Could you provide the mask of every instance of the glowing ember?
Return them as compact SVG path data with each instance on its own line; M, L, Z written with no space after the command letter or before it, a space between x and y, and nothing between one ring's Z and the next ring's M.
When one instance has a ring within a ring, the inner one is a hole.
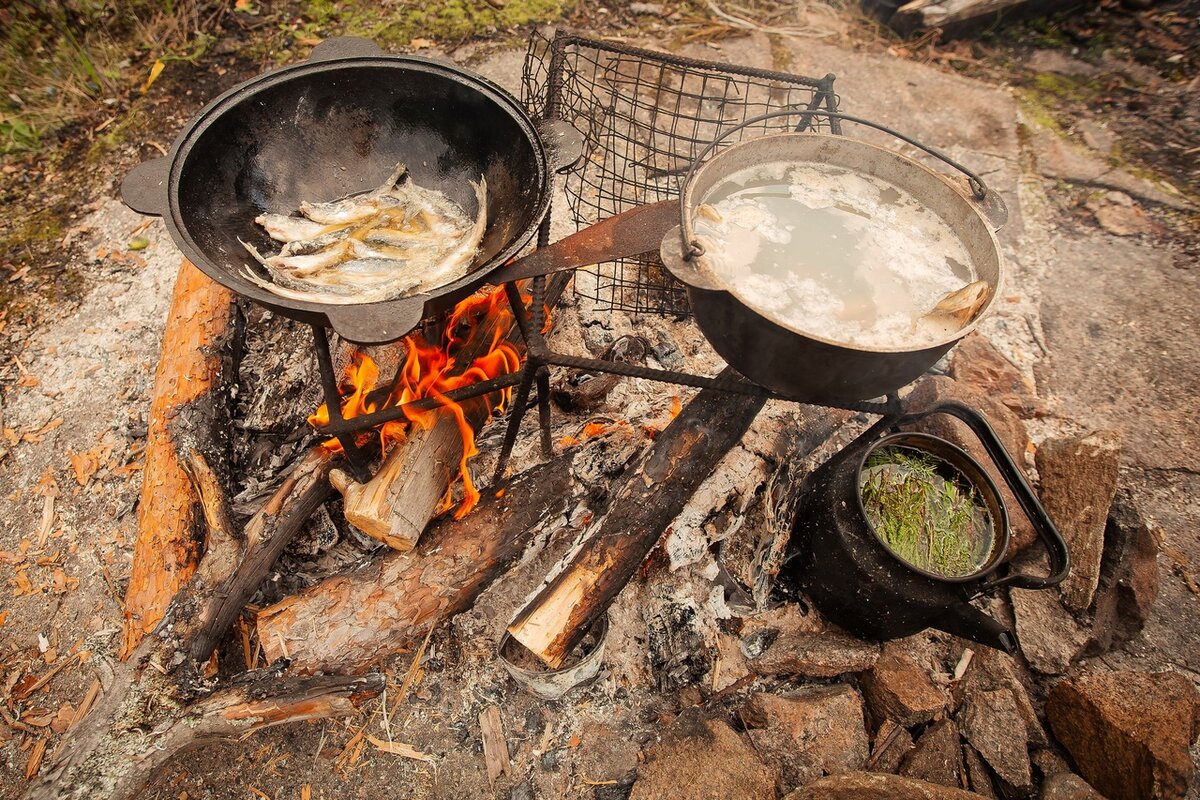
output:
M466 515L478 501L479 495L470 477L468 462L477 452L471 418L478 419L503 410L511 395L509 388L458 403L446 397L445 393L514 372L520 367L520 353L505 339L514 322L501 288L487 294L473 296L456 305L447 323L440 346L431 346L419 333L405 337L406 356L395 385L383 398L371 398L379 378L379 368L369 356L357 352L347 368L343 383L342 416L347 419L427 398L439 400L441 407L426 411L403 409L407 421L387 422L379 429L380 443L385 456L389 446L404 439L410 423L428 429L434 425L438 414L452 414L464 443L458 474L463 483L463 501L455 512L456 519ZM309 419L310 424L318 428L329 423L329 411L324 404ZM458 363L464 351L484 353L463 366ZM438 507L439 514L454 505L450 489ZM335 438L323 444L336 452L342 448Z

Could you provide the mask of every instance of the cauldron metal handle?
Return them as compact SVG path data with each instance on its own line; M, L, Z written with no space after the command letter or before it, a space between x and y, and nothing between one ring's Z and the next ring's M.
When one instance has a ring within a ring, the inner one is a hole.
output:
M878 425L885 427L896 427L914 422L931 415L942 413L952 415L967 425L983 445L1024 512L1047 551L1050 561L1049 575L1043 576L1024 574L1013 574L1000 578L986 581L977 587L980 594L990 592L1005 586L1024 589L1043 589L1059 584L1067 577L1070 567L1070 557L1065 541L1049 517L1020 469L1015 463L988 422L974 409L955 401L945 401L926 410L907 413L902 416L882 419Z
M686 193L695 172L708 156L720 143L731 135L750 126L772 119L789 116L823 116L865 125L879 130L905 142L942 161L965 175L969 187L977 206L982 206L988 200L991 204L980 209L998 228L1007 220L1007 212L994 190L990 190L979 175L940 151L909 136L880 123L840 112L803 107L786 109L767 113L753 117L721 133L712 141L705 146L689 166L683 180L683 191L680 204L680 233L684 260L689 261L704 254L704 247L694 238L693 217Z

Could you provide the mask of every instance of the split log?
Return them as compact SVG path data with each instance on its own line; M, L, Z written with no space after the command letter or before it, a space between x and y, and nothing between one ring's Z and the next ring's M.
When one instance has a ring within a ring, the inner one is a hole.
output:
M347 521L364 533L399 551L411 550L440 505L459 468L463 453L463 439L454 418L446 412L437 412L436 422L429 429L413 426L405 439L392 447L376 474L366 483L355 483L344 471L336 470L329 476L333 485L344 496L344 514Z
M365 534L401 552L412 550L432 518L438 513L463 459L463 431L469 428L476 436L491 416L489 402L482 397L461 403L463 420L448 410L439 409L429 413L427 427L411 425L406 439L393 445L374 477L366 483L358 483L342 471L334 471L329 478L344 498L344 513L347 520ZM524 357L525 345L507 305L499 304L478 320L464 320L471 326L467 338L455 349L454 356L460 369L464 369L503 341L513 346L520 357ZM551 276L545 294L545 302L552 307L565 288L569 273Z
M127 658L144 636L158 624L175 594L188 582L201 556L196 496L179 456L199 443L208 447L224 438L217 433L228 429L229 410L220 388L227 384L230 371L229 343L234 333L233 293L212 281L186 260L180 268L167 321L153 392L132 570L125 599L122 659Z
M648 456L628 469L612 493L608 511L570 561L518 615L508 629L511 636L556 670L625 586L651 549L720 460L741 438L765 402L765 398L737 396L707 388L694 397L672 423L656 437ZM721 377L739 377L729 367Z
M337 670L351 673L368 667L426 633L430 627L470 607L478 595L509 568L547 525L553 524L570 507L572 451L515 477L502 492L488 490L472 513L461 521L445 517L434 522L413 552L389 552L383 558L354 572L331 577L258 613L257 631L267 659L290 658L292 670L302 673Z

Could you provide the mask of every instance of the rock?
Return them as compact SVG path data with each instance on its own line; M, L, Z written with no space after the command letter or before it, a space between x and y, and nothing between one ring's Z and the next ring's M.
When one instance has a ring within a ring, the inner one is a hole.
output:
M1053 775L1045 781L1038 800L1106 800L1101 794L1080 777L1069 772L1064 772Z
M750 670L759 675L800 675L811 678L829 678L852 672L861 672L870 668L879 659L880 645L861 640L836 630L828 630L820 633L782 632L757 658L750 660Z
M963 744L962 749L964 766L968 785L971 790L983 796L994 800L997 796L988 767L977 751L968 744Z
M1008 688L976 692L967 696L958 715L958 721L965 737L1002 781L1018 791L1025 791L1033 787L1028 748L1028 735L1025 723L1012 692Z
M796 786L826 775L859 770L867 759L868 742L863 720L862 703L858 692L846 684L836 684L829 686L809 687L784 696L761 693L752 696L740 716L748 728L747 734L755 749L770 766L780 770L784 786Z
M631 800L755 800L776 798L776 775L760 759L753 749L723 721L705 720L695 709L682 713L666 734L662 743L646 751L646 761L638 767L636 782L630 795Z
M905 756L915 747L913 740L907 729L890 720L885 720L879 727L872 745L872 754L865 771L897 773Z
M1129 196L1121 192L1111 191L1102 195L1090 198L1085 202L1085 206L1091 211L1098 224L1108 232L1118 236L1130 236L1154 232L1157 226Z
M974 331L958 343L954 350L949 373L954 379L994 398L1023 418L1042 417L1050 413L1046 404L1036 396L1036 390L1032 382L1022 375L1015 365L997 350L987 338Z
M1095 120L1081 119L1076 121L1073 127L1087 146L1105 156L1112 155L1118 140L1114 133L1104 124Z
M1066 672L1075 659L1079 657L1088 641L1088 634L1062 605L1054 591L1011 589L1010 594L1016 621L1016 630L1021 651L1033 669L1043 674L1058 675Z
M509 793L509 800L534 800L535 796L532 784L528 779L526 779L512 788Z
M1060 773L1071 773L1071 767L1063 758L1052 750L1047 748L1043 748L1035 751L1031 758L1032 763L1041 774L1043 782L1051 777Z
M1018 710L1024 723L1029 742L1038 747L1046 747L1049 741L1030 699L1027 691L1016 671L1016 664L1011 656L990 648L981 648L975 651L970 665L953 692L959 706L973 693L1003 689L1010 691L1017 705Z
M886 647L880 657L868 672L862 676L861 685L873 718L879 722L890 719L906 727L930 721L937 714L945 708L947 699L943 692L934 685L926 671L894 643Z
M1129 640L1138 634L1147 620L1160 588L1160 578L1157 560L1160 547L1160 536L1140 514L1127 493L1118 492L1110 512L1105 531L1105 541L1096 593L1093 603L1093 622L1088 654L1104 653L1115 644Z
M783 800L979 800L981 795L920 780L882 773L858 772L824 778L809 784L787 795Z
M908 407L914 411L923 410L943 401L957 400L974 409L987 419L1015 463L1022 466L1030 443L1024 424L1014 412L1000 402L962 382L943 376L934 375L921 379L907 398ZM1011 534L1009 554L1014 556L1030 546L1037 538L1032 525L1020 511L1020 505L986 452L983 446L965 424L944 414L939 414L920 421L913 428L946 439L965 450L981 464L998 487L1002 499L1009 511Z
M617 780L615 784L594 787L593 800L625 800L629 797L636 778L636 771L631 771Z
M1099 431L1082 436L1046 440L1038 450L1036 459L1041 481L1040 500L1067 543L1072 561L1070 576L1059 586L1064 604L1075 611L1082 611L1091 604L1098 582L1106 522L1116 491L1120 450L1118 435L1110 431Z
M634 15L659 16L663 16L665 7L660 3L638 2L631 2L628 7L629 12Z
M1193 764L1188 750L1200 729L1200 695L1190 681L1176 673L1109 672L1084 674L1061 681L1050 690L1045 709L1050 728L1078 765L1081 776L1109 800L1174 800L1185 797L1192 780Z
M914 749L905 759L900 771L900 775L956 788L961 786L964 771L960 738L957 728L950 719L942 719L928 726L917 741Z

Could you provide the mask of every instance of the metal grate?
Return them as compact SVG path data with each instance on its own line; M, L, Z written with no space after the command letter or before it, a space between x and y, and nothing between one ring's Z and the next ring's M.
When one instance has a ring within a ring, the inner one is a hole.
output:
M552 39L535 32L530 40L523 71L523 99L536 118L562 118L585 135L585 162L567 176L565 190L572 217L578 229L639 205L678 197L680 180L699 153L723 131L766 112L789 108L838 109L832 73L819 80L785 73L692 59L559 33ZM656 252L607 263L576 274L575 292L604 309L683 316L690 313L684 288L663 267ZM749 137L790 130L826 130L840 134L837 120L803 117L797 126L794 117L769 120L732 135L724 147Z

